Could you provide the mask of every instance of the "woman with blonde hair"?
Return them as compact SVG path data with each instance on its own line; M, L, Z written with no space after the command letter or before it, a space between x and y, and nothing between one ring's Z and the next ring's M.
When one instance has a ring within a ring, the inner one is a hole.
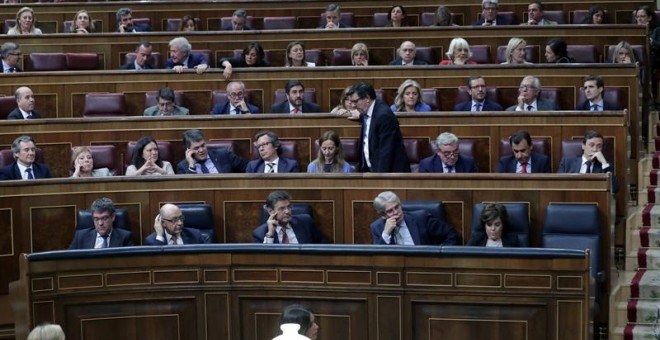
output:
M72 166L74 171L72 177L76 178L85 177L101 177L112 176L112 174L108 168L104 168L94 169L94 164L91 151L88 146L82 146L74 149L72 156Z
M369 52L366 44L362 43L357 43L352 46L351 52L351 62L353 66L369 66Z
M620 41L615 47L613 52L612 63L620 63L625 64L632 63L636 63L636 57L631 45L626 41Z
M348 94L347 94L350 90L352 86L347 86L349 87L345 88L340 97L339 103L336 107L332 109L331 114L335 114L341 116L348 116L347 119L355 120L359 119L360 114L356 107L356 104L352 102L349 98Z
M339 136L335 131L330 130L324 132L319 139L319 150L316 159L309 164L307 170L308 173L327 173L331 172L338 173L349 173L353 171L349 163L345 161L343 148Z
M316 67L315 63L305 61L305 47L303 42L299 41L294 41L288 44L285 57L285 67Z
M407 79L399 86L395 100L395 103L390 107L393 112L427 112L431 111L431 107L421 101L421 86L415 80Z
M16 16L16 25L12 27L8 30L7 35L19 35L38 34L42 34L42 31L38 28L35 27L36 18L35 18L33 9L29 7L24 7L19 9Z
M74 16L72 25L70 26L69 33L74 33L83 34L92 33L96 30L91 16L87 11L83 9L78 11Z
M525 60L527 43L524 39L514 37L509 40L505 53L506 61L501 64L514 64L512 65L521 64L532 64Z
M454 38L450 43L448 50L445 54L449 58L440 62L440 65L455 65L476 64L476 62L472 60L468 60L473 56L468 43L464 38Z

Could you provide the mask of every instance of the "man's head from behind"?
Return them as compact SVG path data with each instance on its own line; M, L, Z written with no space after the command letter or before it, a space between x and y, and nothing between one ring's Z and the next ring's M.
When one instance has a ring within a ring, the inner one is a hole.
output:
M458 137L454 134L449 132L442 132L436 139L434 143L437 155L438 155L443 163L448 166L455 166L455 165L459 158L459 141Z
M153 48L149 41L144 41L140 43L136 49L135 54L136 52L136 57L135 62L139 65L143 67L148 63L148 61L152 54Z
M109 235L112 230L115 217L115 208L112 200L104 197L95 200L92 204L90 208L92 212L92 216L95 228L98 234L102 236Z
M303 103L304 90L304 86L302 82L298 80L289 80L285 86L285 90L287 98L291 106L300 107Z
M397 224L401 223L404 217L403 212L401 208L401 201L399 197L394 193L390 191L381 192L374 200L373 203L374 207L378 213L383 219L396 218Z
M265 207L269 214L271 215L275 214L275 218L279 224L283 226L287 224L291 221L292 213L291 197L286 191L278 190L279 191L274 191L269 194L266 200Z
M416 56L416 47L414 43L410 41L404 41L400 46L399 51L399 55L403 62L408 63L412 63Z
M528 163L532 153L533 145L532 140L530 135L527 131L521 130L511 135L509 139L513 155L520 164L524 164Z
M176 205L167 203L163 205L160 210L161 225L165 228L170 235L179 235L184 227L184 221L185 219L180 209Z
M16 138L12 144L12 150L15 160L20 164L24 166L29 167L35 162L36 156L36 144L33 138L29 136L24 135Z
M193 158L197 161L205 161L208 157L208 150L206 144L205 138L203 134L200 130L196 129L186 130L183 134L183 141L187 149L192 150L192 154Z

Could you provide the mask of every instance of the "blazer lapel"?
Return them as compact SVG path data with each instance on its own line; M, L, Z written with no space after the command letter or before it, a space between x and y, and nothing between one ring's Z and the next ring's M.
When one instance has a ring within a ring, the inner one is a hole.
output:
M408 216L404 214L404 220L411 236L415 245L420 245L421 241L419 233L419 229L414 219L413 218L409 218Z

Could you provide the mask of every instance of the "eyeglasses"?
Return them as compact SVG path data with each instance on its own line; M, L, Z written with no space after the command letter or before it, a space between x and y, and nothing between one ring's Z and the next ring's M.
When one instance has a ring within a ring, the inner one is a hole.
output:
M265 142L260 144L255 143L253 144L255 148L260 149L258 148L264 147L270 144L272 144L272 143L270 140L269 142Z
M14 53L9 53L9 55L16 56L20 56L23 54L20 52L12 52Z
M497 7L484 7L483 10L486 11L496 11L497 9Z
M538 89L532 85L521 85L519 88L520 91L525 91L527 90Z
M174 105L174 103L172 102L158 102L158 106L161 107L173 107Z
M459 156L460 153L457 149L456 151L441 151L442 155L449 158L450 157L455 157Z
M185 221L185 217L184 215L180 215L180 216L172 218L173 219L168 219L162 218L160 219L171 223L176 223L180 221L183 222Z
M108 222L111 218L111 216L109 216L105 215L107 216L98 217L94 217L93 219L94 223L97 223L101 221L106 222Z
M230 97L235 98L243 98L245 94L244 92L233 92L229 94Z

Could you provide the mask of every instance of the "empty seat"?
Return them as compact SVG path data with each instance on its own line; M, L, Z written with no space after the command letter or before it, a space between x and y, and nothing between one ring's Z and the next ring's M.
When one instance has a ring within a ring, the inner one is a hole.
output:
M547 156L551 158L551 153L550 142L549 138L532 138L533 151ZM499 153L499 157L507 156L512 155L512 148L510 142L508 138L500 140Z
M522 247L530 247L529 232L530 228L529 211L529 203L500 203L506 207L508 218L508 223L505 227L507 233L516 235ZM472 235L483 232L483 228L481 227L480 216L483 210L488 203L479 203L474 205L473 210L473 214L471 228Z
M202 55L207 62L208 62L208 66L210 67L214 66L212 64L213 60L212 58L212 54L211 50L207 49L194 49L190 51L191 55Z
M478 63L479 64L490 64L491 62L490 46L488 45L471 45L470 49L473 55L470 59Z
M475 159L475 140L473 139L466 138L463 138L459 139L459 152L461 155Z
M92 211L89 209L78 210L77 217L76 226L76 230L81 230L95 228L93 220ZM131 231L130 230L129 220L126 210L119 208L115 208L115 218L113 224L113 228L119 228Z
M351 12L341 12L340 21L340 23L346 26L353 27L354 27L353 22L354 14ZM320 16L319 26L324 28L327 22L326 18L326 14L324 11Z
M421 101L427 104L431 107L432 111L438 111L441 107L441 103L440 94L438 90L434 88L426 88L421 90Z
M472 99L468 92L468 88L465 84L458 87L458 91L456 97L455 104L459 104ZM495 87L487 87L486 94L486 98L491 101L499 103L499 90Z
M264 30L287 29L293 29L297 28L297 18L294 16L288 16L284 17L264 17L264 21L263 28Z
M147 62L149 64L155 69L159 69L163 65L162 56L159 52L153 52ZM135 61L136 55L134 52L129 53L125 54L123 64L131 63Z
M600 58L599 58L596 47L593 45L568 45L567 48L568 56L574 59L578 63L598 63Z
M224 149L235 153L237 149L237 148L236 144L234 140L208 140L210 141L206 141L206 146L210 153L213 150L217 150Z
M94 165L94 169L107 168L109 169L112 175L122 175L123 168L120 163L116 156L116 150L114 145L93 145L88 147L91 153ZM72 148L72 157L74 151L78 146Z
M388 13L374 13L373 16L373 21L372 26L375 27L383 27L387 26L389 22L388 17Z
M127 114L126 103L125 98L123 93L89 93L85 95L85 103L83 115L85 117L110 116L126 116Z
M101 69L98 55L94 53L66 53L66 64L68 70L97 70Z
M169 162L175 166L176 164L173 158L172 146L169 141L156 140L158 148L160 160L165 160ZM129 141L127 145L126 153L124 159L125 161L124 168L127 168L131 164L131 160L137 141Z
M177 204L182 214L185 218L185 226L194 228L199 230L202 236L204 243L217 243L212 207L207 204Z
M563 10L545 10L544 13L544 19L555 21L559 24L564 24L566 23L565 14Z
M3 96L1 97L0 98L0 120L5 120L12 111L16 108L17 108L17 104L15 96Z
M16 25L16 20L14 19L5 19L4 22L3 30L3 34L7 34L8 30Z
M31 53L28 60L28 64L25 71L60 71L67 70L67 66L66 55L63 53Z
M325 61L325 57L322 51L318 49L307 49L309 50L305 50L305 61L314 63L318 66L325 66L326 62Z
M558 88L550 87L542 87L538 95L538 99L542 99L542 100L555 102L559 103L558 97L560 92Z
M440 201L401 201L401 207L404 212L408 212L420 210L424 210L432 216L441 221L445 221L445 213L443 203Z
M145 109L149 107L155 106L158 102L157 101L158 91L147 91L149 92L145 92ZM177 90L178 91L174 91L175 99L174 101L176 106L183 106L183 99L184 95L183 91Z
M331 67L332 66L350 66L352 65L351 54L351 49L343 48L336 48L338 49L333 49L332 54L332 58L330 62Z
M310 102L313 103L317 103L316 100L316 93L315 89L311 88L307 88L304 90L303 97L304 101ZM274 104L282 102L285 100L287 100L286 93L284 89L277 89L274 94L273 101Z
M433 26L435 23L435 12L423 12L421 16L421 21L420 26ZM451 13L452 20L454 24L461 26L463 22L462 13Z
M419 164L421 160L431 155L431 148L428 139L424 138L404 138L403 141L407 156L410 163L411 171L412 173L419 172Z
M619 107L624 108L628 106L626 99L624 95L624 89L617 87L605 87L602 94L604 101L610 103L615 104ZM578 105L586 101L586 99L583 88L579 88L577 92L577 103Z
M532 63L539 63L539 45L527 45L525 49L526 53L525 60ZM506 46L498 46L497 51L497 63L502 63L506 61Z

